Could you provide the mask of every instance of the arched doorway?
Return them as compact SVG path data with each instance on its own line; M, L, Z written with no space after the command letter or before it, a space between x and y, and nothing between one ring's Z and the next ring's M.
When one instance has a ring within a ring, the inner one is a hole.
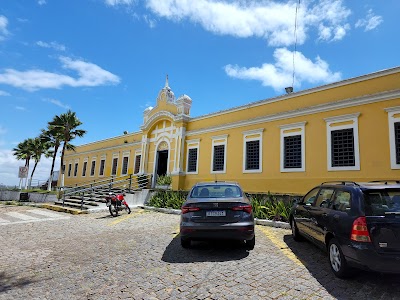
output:
M164 141L160 142L157 148L155 159L155 163L154 176L153 175L154 181L154 185L157 181L157 177L165 175L168 173L169 167L169 147L168 143L164 140Z

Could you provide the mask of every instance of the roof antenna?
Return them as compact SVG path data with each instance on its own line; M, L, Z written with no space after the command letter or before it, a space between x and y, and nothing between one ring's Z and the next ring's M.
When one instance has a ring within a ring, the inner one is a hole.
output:
M295 41L293 55L293 68L292 83L292 87L291 92L293 92L293 90L295 79L295 57L297 50L297 20L298 12L300 5L300 1L302 0L298 0L298 3L296 4L295 17L294 37Z

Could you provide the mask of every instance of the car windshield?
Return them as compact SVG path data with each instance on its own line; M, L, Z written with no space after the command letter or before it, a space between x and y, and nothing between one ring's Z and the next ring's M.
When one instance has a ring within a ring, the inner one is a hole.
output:
M386 189L382 190L370 190L364 191L365 214L368 216L383 216L387 213L396 213L400 212L400 189Z
M237 186L231 185L215 185L209 184L211 185L203 185L194 187L191 192L190 197L195 198L238 198L242 197L242 193L241 189Z

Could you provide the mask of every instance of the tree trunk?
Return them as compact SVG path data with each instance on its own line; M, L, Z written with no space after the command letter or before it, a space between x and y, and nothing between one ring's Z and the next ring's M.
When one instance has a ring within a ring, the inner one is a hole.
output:
M48 186L47 190L50 191L51 191L52 187L52 181L54 168L56 156L57 156L57 152L59 147L59 145L56 145L54 148L54 153L52 163L50 175L48 182Z

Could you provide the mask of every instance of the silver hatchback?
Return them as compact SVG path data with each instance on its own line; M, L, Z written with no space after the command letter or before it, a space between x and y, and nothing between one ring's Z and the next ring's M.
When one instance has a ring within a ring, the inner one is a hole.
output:
M254 221L252 207L251 203L241 188L237 183L227 182L204 182L195 184L189 193L187 198L181 209L180 234L181 244L183 248L190 248L192 240L227 239L245 241L246 248L250 250L254 249L255 244Z

